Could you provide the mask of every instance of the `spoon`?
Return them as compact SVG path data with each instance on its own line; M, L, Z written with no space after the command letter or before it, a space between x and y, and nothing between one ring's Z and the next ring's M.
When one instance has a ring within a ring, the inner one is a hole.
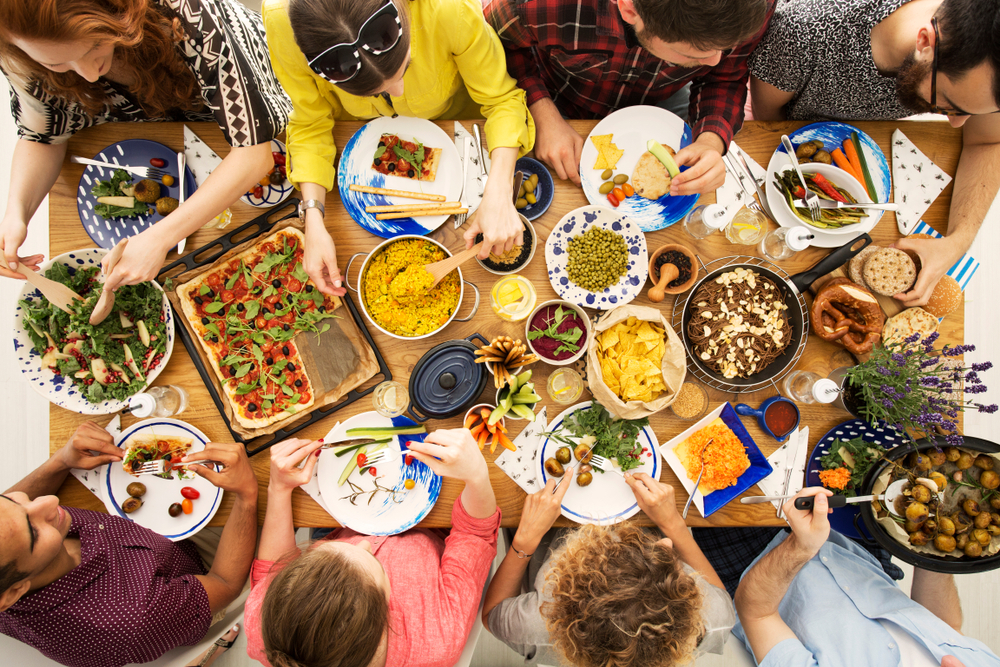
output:
M878 498L884 498L883 504L890 513L900 516L895 510L894 501L901 494L907 479L903 478L892 483L886 490L884 494L850 497L835 495L828 498L829 507L834 508L843 507L849 504L871 502ZM783 501L794 497L794 495L787 495L783 496L757 496L741 498L741 504L755 504L774 501ZM814 505L814 496L809 496L796 499L794 505L797 510L812 510Z
M103 322L110 313L114 305L115 299L113 290L109 289L105 281L105 286L102 291L97 304L91 314L89 321L92 326L96 326ZM126 246L127 239L123 239L108 253L106 269L104 272L105 279L110 275L121 258Z
M36 287L51 304L68 313L72 314L74 311L72 307L76 300L84 300L79 295L63 284L50 279L18 262L17 272L24 276L32 285Z

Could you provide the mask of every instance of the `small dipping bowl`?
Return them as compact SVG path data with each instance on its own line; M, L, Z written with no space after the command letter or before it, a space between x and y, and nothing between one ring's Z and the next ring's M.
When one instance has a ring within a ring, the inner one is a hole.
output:
M676 287L670 288L664 287L664 294L676 295L685 292L691 288L698 279L699 267L697 258L693 252L684 246L676 244L666 244L656 249L649 257L649 277L654 286L647 293L651 301L658 302L663 298L654 298L654 290L660 278L660 272L656 265L659 257L665 253L673 250L681 253L689 259L691 266L691 274L688 280Z
M700 419L707 413L709 404L709 396L704 387L700 384L689 380L684 382L678 392L678 397L669 407L676 417L688 421ZM701 408L696 412L692 409L698 405L700 400ZM677 406L680 401L681 405Z
M787 438L798 426L800 419L800 411L794 402L782 396L774 396L767 399L761 404L759 409L754 409L748 405L740 403L735 406L736 411L739 415L756 417L761 430L779 442L784 442Z
M480 260L477 255L476 260L487 271L496 275L506 276L518 273L530 263L534 255L539 240L534 227L525 215L518 213L525 230L522 238L526 240L526 244L523 244L521 254L510 264L500 264L495 262L489 257L485 260ZM482 234L478 234L475 239L476 244L483 240Z

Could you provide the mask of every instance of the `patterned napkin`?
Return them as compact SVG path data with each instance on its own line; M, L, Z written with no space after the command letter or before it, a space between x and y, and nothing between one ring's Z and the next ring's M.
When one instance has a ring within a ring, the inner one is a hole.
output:
M312 477L309 482L299 487L309 495L332 517L337 520L335 516L323 498L320 489L318 482L318 464L314 469ZM338 420L323 438L332 441L334 432L340 424Z
M724 207L726 212L723 218L727 224L736 214L739 210L747 204L746 195L738 180L727 170L726 179L722 187L716 190L716 202ZM737 151L744 157L753 173L754 178L763 192L766 174L766 170L735 143L731 142L729 152L742 168L742 164L737 157ZM746 181L747 190L754 192L753 185L748 181ZM738 172L741 178L745 179L744 170L740 168Z
M808 441L809 435L809 428L805 427L792 433L784 444L766 459L772 466L775 471L757 484L763 495L770 496L788 495L795 494L803 488L806 464L809 451ZM789 464L792 468L787 491L784 485ZM785 501L770 501L777 511Z
M536 474L536 461L542 441L540 434L547 430L546 413L547 408L543 407L533 422L529 423L513 441L518 451L503 450L495 460L495 464L503 471L528 494L534 493L540 489Z
M952 177L947 174L914 145L915 144L897 128L892 135L892 167L894 202L900 207L896 212L897 225L900 233L906 235L914 233L922 216L947 185L952 181Z
M104 464L92 470L71 469L71 474L78 480L104 504L110 513L115 514L116 510L110 504L106 496L102 491L104 474L107 468L110 464ZM104 429L111 434L117 442L121 434L121 419L120 414L116 414Z
M478 194L477 178L480 172L479 167L480 157L475 147L473 135L464 127L460 121L455 121L453 135L460 160L464 157L464 146L460 145L460 141L466 141L470 143L469 158L469 164L464 167L466 172L465 191L465 201L468 205L470 217L477 210L483 198ZM487 152L488 148L484 146L484 153L485 167L488 173L491 165L491 160Z

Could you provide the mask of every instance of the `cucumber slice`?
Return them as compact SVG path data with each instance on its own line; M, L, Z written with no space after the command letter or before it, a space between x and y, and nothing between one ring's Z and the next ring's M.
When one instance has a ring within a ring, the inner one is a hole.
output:
M526 370L517 376L519 386L522 386L528 382L529 382L532 376L532 370Z
M509 394L515 393L520 385L521 385L521 381L518 376L512 376L508 385Z
M672 178L678 176L680 171L676 163L673 158L660 143L651 139L647 141L647 150L663 164Z
M349 445L332 449L337 457L341 457L344 455L361 447L387 443L393 440L390 438L378 439L373 443Z
M512 411L518 416L523 418L529 421L529 422L533 422L535 418L535 415L532 410L525 405L521 404L514 404L512 407Z
M338 480L338 486L342 486L346 481L350 475L357 467L357 455L353 455ZM357 454L366 453L372 453L386 447L386 444L371 445L362 445L358 450Z
M497 424L509 410L503 406L499 406L493 410L487 423L487 424L491 426Z
M359 427L346 430L346 436L351 437L366 437L381 438L386 436L416 434L427 433L426 426L420 425L412 426L388 427Z
M542 399L538 394L530 393L526 395L519 395L514 397L513 401L513 405L532 405L536 403Z

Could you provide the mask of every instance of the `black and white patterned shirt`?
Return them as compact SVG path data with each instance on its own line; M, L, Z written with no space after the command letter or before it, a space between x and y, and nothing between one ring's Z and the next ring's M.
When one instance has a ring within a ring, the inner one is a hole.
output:
M67 141L73 134L85 128L107 122L148 121L217 121L231 147L246 147L269 141L284 130L291 107L290 101L275 77L268 54L261 17L235 0L153 0L167 15L177 16L188 39L178 44L181 54L198 82L205 108L197 112L179 112L159 117L149 117L128 89L105 78L100 79L110 101L108 111L92 115L77 104L46 92L37 81L27 81L5 72L11 89L11 109L21 138L40 143L58 143Z
M870 120L903 118L914 114L897 100L894 77L880 74L873 60L870 39L872 28L910 0L784 0L777 5L766 34L750 56L749 66L753 76L785 92L795 92L795 97L787 104L787 119L792 120Z

